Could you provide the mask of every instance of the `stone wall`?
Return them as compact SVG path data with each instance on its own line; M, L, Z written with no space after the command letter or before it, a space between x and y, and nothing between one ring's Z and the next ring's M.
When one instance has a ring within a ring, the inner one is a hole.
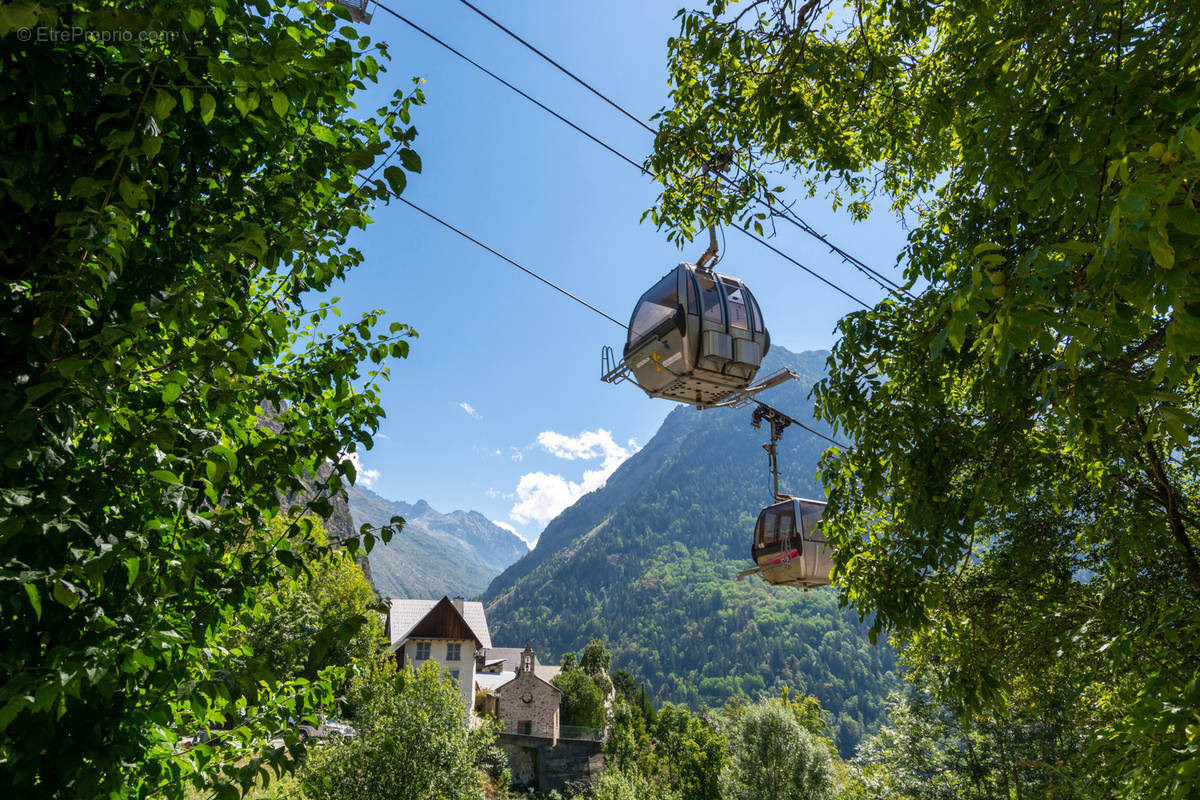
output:
M582 786L588 784L604 770L604 758L599 741L572 740L561 740L555 745L545 738L518 735L506 732L500 734L499 742L509 761L509 766L514 786L535 789L541 792L562 791L571 785Z

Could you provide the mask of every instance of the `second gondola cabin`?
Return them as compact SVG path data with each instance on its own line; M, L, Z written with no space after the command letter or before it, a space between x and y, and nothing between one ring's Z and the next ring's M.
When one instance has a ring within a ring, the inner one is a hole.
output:
M771 344L758 304L748 288L740 280L683 262L641 296L630 321L623 359L636 383L651 396L676 400L702 408L712 406L750 386Z
M827 503L807 499L788 497L762 510L755 527L752 555L762 579L774 585L789 585L810 588L831 585L830 575L832 567L832 552L820 527L820 521Z

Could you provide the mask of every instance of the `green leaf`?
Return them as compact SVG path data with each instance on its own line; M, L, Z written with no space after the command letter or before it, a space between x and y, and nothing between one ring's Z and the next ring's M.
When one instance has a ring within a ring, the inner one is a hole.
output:
M178 102L173 95L162 89L158 89L155 96L154 107L155 116L161 121L165 121L176 106Z
M143 139L142 146L143 153L151 159L158 155L162 148L163 140L161 136L148 136Z
M70 195L74 197L85 198L91 197L105 192L105 185L90 177L80 177L73 182L69 190Z
M164 404L170 404L175 402L182 394L182 386L177 383L168 383L163 386L161 394L161 399Z
M154 470L149 473L151 477L168 484L181 484L182 482L178 476L167 470Z
M200 96L199 106L201 113L201 119L206 124L210 123L214 117L216 102L211 94L206 92Z
M72 609L76 608L79 605L80 597L76 589L64 581L60 580L55 582L52 592L53 598L62 605Z
M1155 228L1149 229L1149 241L1150 251L1156 263L1161 267L1165 269L1170 269L1174 266L1175 260L1175 251L1169 244L1164 236Z
M141 561L139 557L131 557L123 561L128 574L128 585L132 587L140 571Z
M960 316L955 315L950 321L946 329L948 339L954 349L961 352L965 339L967 327L965 319Z
M322 142L332 145L337 145L337 138L331 129L323 125L315 124L311 126L311 132L315 138Z
M422 168L421 160L418 154L414 151L405 147L399 151L401 162L405 169L411 172L420 173Z
M394 166L388 166L384 171L384 177L390 186L393 192L398 195L402 193L406 186L407 179L405 173L401 168Z
M42 607L40 594L38 588L32 582L26 582L24 587L36 616L40 621L42 614Z
M272 94L272 106L276 114L281 117L285 116L290 106L290 102L286 94L282 92L276 92Z

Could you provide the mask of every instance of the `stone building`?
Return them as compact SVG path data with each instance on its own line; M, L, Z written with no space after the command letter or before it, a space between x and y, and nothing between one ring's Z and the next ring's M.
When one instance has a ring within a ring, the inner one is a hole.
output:
M560 706L562 691L536 674L536 656L528 643L521 654L514 678L496 689L497 700L496 712L506 731L523 735L547 738L556 743L559 737Z

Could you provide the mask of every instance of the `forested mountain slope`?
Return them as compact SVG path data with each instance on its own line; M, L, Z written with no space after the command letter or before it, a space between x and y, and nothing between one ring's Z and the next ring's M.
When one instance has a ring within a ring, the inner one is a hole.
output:
M886 645L871 646L853 608L839 608L836 589L803 590L768 586L757 578L735 582L736 572L748 566L751 534L758 510L771 499L763 444L769 432L750 428L750 409L698 411L682 406L672 411L651 441L612 475L606 486L580 499L549 524L533 551L495 578L484 597L490 625L499 639L530 642L556 656L583 646L591 635L606 638L616 666L645 678L657 699L714 707L738 696L754 697L785 685L814 694L832 715L833 731L842 754L849 754L863 734L881 721L885 693L896 685L894 652ZM808 421L809 389L823 372L826 352L794 354L775 346L767 359L766 371L787 365L802 379L765 394L765 401L801 420ZM788 429L779 448L783 490L800 496L823 497L814 478L824 442L795 427Z
M373 582L383 596L435 599L444 595L474 597L483 591L494 576L528 552L528 546L518 536L496 525L477 511L456 511L443 515L421 500L414 505L386 499L364 487L354 487L349 491L350 511L356 524L384 525L395 515L405 518L404 528L388 544L378 543L369 555Z

